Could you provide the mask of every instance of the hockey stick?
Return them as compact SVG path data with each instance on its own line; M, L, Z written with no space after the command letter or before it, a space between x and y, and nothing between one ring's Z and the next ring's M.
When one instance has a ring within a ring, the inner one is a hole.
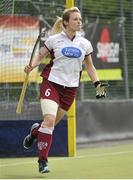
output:
M18 103L16 111L17 114L20 114L22 109L24 99L27 86L29 77L29 74L26 74L23 84L21 92ZM40 39L40 35L38 35L37 39L33 48L33 50L30 58L29 65L31 65L32 60L36 50L36 48Z

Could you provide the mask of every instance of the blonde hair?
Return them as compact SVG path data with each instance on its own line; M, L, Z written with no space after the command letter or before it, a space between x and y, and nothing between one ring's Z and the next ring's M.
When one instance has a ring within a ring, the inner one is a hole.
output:
M51 30L51 34L55 34L59 33L64 29L62 23L62 18L61 17L57 17L57 19L54 24Z
M80 10L76 7L71 7L73 8L65 9L63 12L63 13L62 17L58 17L57 15L57 19L54 24L51 30L51 34L55 34L60 33L63 29L64 31L65 26L66 27L64 23L64 21L67 21L68 23L70 16L70 14L74 12L76 12L80 13Z
M63 15L67 13L76 12L80 13L80 11L77 7L73 7L71 8L66 9L63 11Z

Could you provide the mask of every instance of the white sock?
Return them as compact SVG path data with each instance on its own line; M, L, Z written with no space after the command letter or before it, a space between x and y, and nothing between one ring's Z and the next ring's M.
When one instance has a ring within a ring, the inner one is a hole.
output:
M41 127L37 130L40 132L48 134L52 134L54 129L54 127L48 128L49 127L42 128L44 127Z

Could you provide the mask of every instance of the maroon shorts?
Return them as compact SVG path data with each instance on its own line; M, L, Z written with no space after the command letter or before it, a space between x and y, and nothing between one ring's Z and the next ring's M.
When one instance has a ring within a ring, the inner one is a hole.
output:
M67 87L60 85L57 84L47 80L43 80L43 81L40 87L40 98L46 99L50 99L58 103L61 108L67 111L68 111L73 102L74 99L76 95L77 89L77 87Z

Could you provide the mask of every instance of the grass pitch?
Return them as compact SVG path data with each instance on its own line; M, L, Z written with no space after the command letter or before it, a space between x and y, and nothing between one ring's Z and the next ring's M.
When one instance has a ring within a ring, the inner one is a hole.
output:
M37 157L31 158L4 158L0 159L0 179L133 179L133 144L125 144L123 145L119 145L104 147L94 147L82 149L77 150L77 156L75 157L50 157L49 160L49 167L51 171L50 173L46 174L40 174L38 171Z

